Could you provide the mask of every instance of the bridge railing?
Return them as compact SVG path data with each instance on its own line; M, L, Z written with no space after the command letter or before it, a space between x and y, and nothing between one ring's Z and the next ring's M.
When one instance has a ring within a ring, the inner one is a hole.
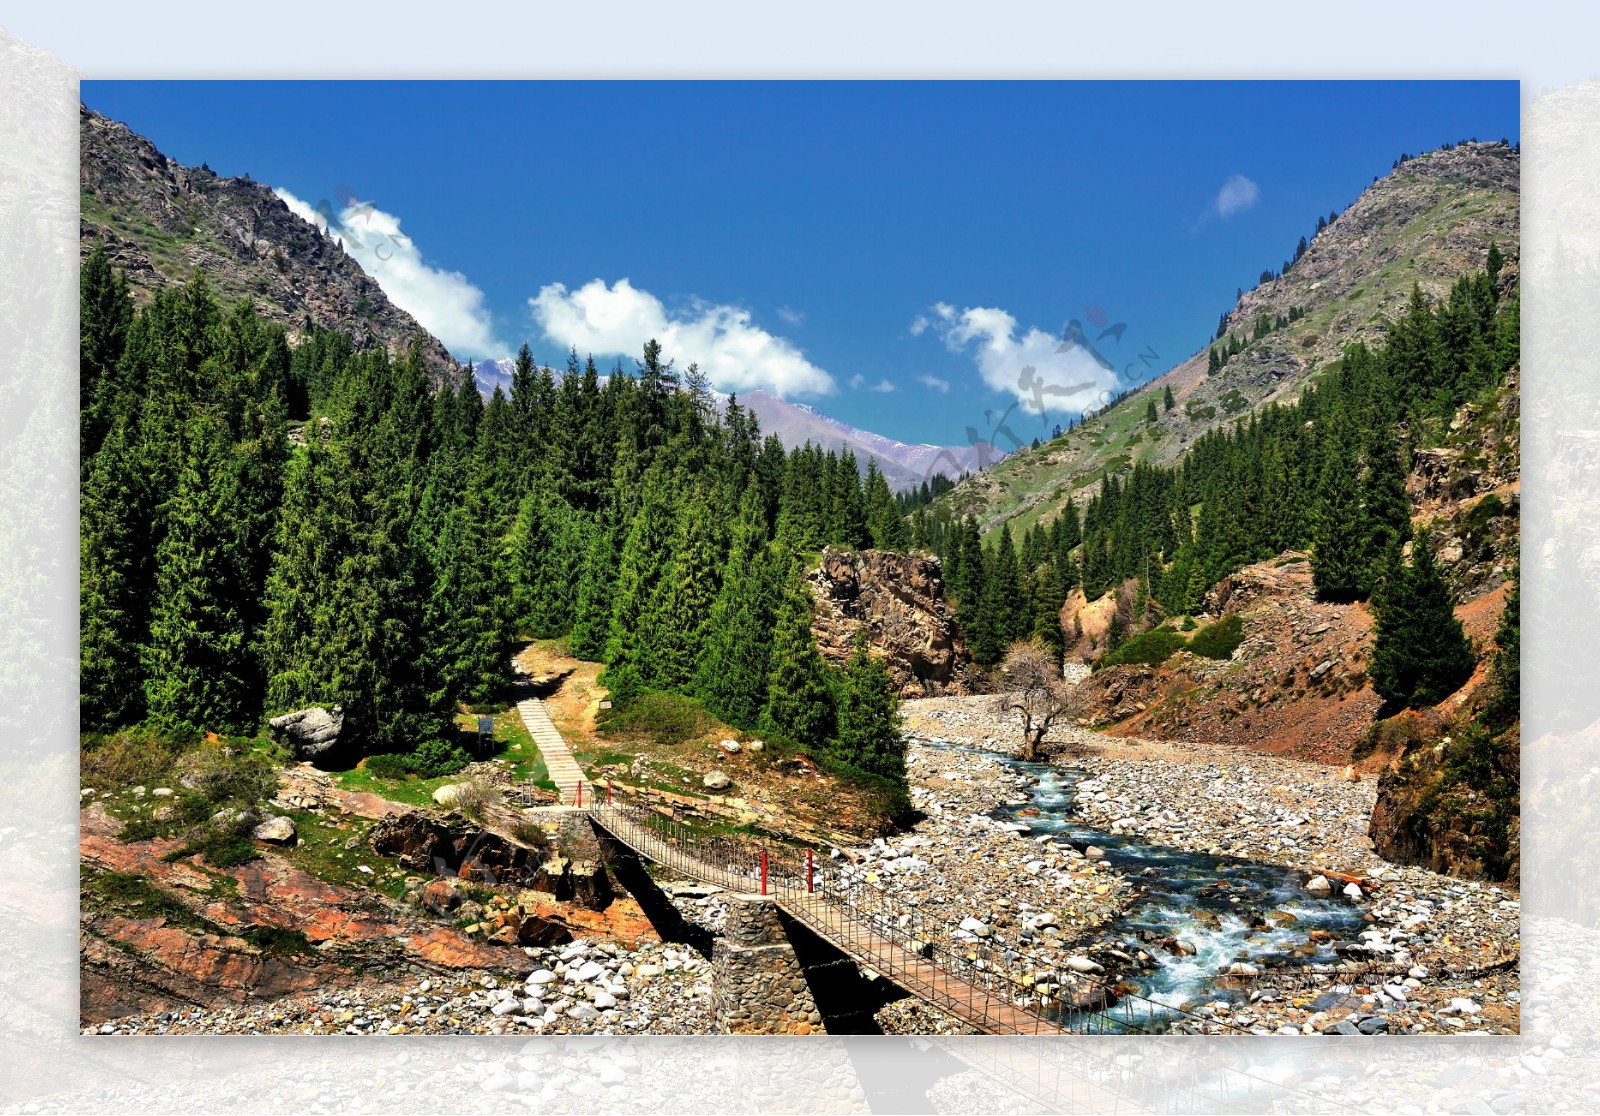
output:
M869 880L867 869L841 855L822 855L811 849L778 842L758 842L744 834L688 825L654 804L635 802L599 791L587 806L596 822L637 853L682 874L732 890L773 896L798 921L898 984L986 1033L1151 1033L1169 1030L1176 1020L1187 1020L1195 1029L1243 1031L1142 995L1131 987L1068 969L1015 949L994 946L975 933L951 929L948 910L925 915L915 895L895 892L889 879Z

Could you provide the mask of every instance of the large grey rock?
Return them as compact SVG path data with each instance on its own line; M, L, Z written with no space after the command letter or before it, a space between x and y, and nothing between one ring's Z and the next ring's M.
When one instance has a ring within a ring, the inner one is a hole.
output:
M732 781L730 777L721 771L713 771L706 774L701 781L706 789L716 790L725 789L731 786Z
M298 759L315 761L336 747L344 724L343 707L336 706L331 710L319 706L302 709L270 719L269 724L279 739L293 748Z
M273 816L256 825L252 833L254 839L278 845L293 845L297 838L297 830L292 819L282 816Z

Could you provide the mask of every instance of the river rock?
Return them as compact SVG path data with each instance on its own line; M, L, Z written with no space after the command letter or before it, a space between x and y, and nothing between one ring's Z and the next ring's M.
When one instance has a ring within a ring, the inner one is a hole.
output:
M1310 879L1306 885L1306 890L1312 894L1321 895L1331 895L1332 887L1330 882L1325 876L1317 875Z
M1104 972L1103 966L1083 955L1075 955L1067 958L1064 963L1066 967L1078 972L1088 974Z

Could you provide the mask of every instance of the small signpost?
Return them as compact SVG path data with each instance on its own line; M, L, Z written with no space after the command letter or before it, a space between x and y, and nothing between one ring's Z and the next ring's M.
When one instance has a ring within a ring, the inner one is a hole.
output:
M492 746L494 731L494 722L492 716L477 716L477 737L475 753L480 760L485 756Z

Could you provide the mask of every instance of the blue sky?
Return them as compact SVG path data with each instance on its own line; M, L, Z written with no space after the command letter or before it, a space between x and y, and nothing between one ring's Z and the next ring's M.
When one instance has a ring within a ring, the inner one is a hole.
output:
M1025 365L1081 405L1119 382L1101 368L1055 353L1064 324L1077 318L1091 338L1120 323L1127 328L1097 345L1118 369L1139 359L1160 373L1203 345L1236 291L1283 261L1320 215L1345 206L1399 155L1465 138L1521 140L1516 82L1316 83L646 83L84 82L84 103L145 135L172 158L272 184L306 215L319 208L386 290L463 358L508 355L526 339L538 356L558 365L573 342L607 365L657 333L681 366L696 359L723 390L763 387L904 442L964 442L967 426L986 432L1009 406L1032 406L1016 379ZM1010 425L1022 435L1064 418L1058 406L1044 418L1013 413Z

